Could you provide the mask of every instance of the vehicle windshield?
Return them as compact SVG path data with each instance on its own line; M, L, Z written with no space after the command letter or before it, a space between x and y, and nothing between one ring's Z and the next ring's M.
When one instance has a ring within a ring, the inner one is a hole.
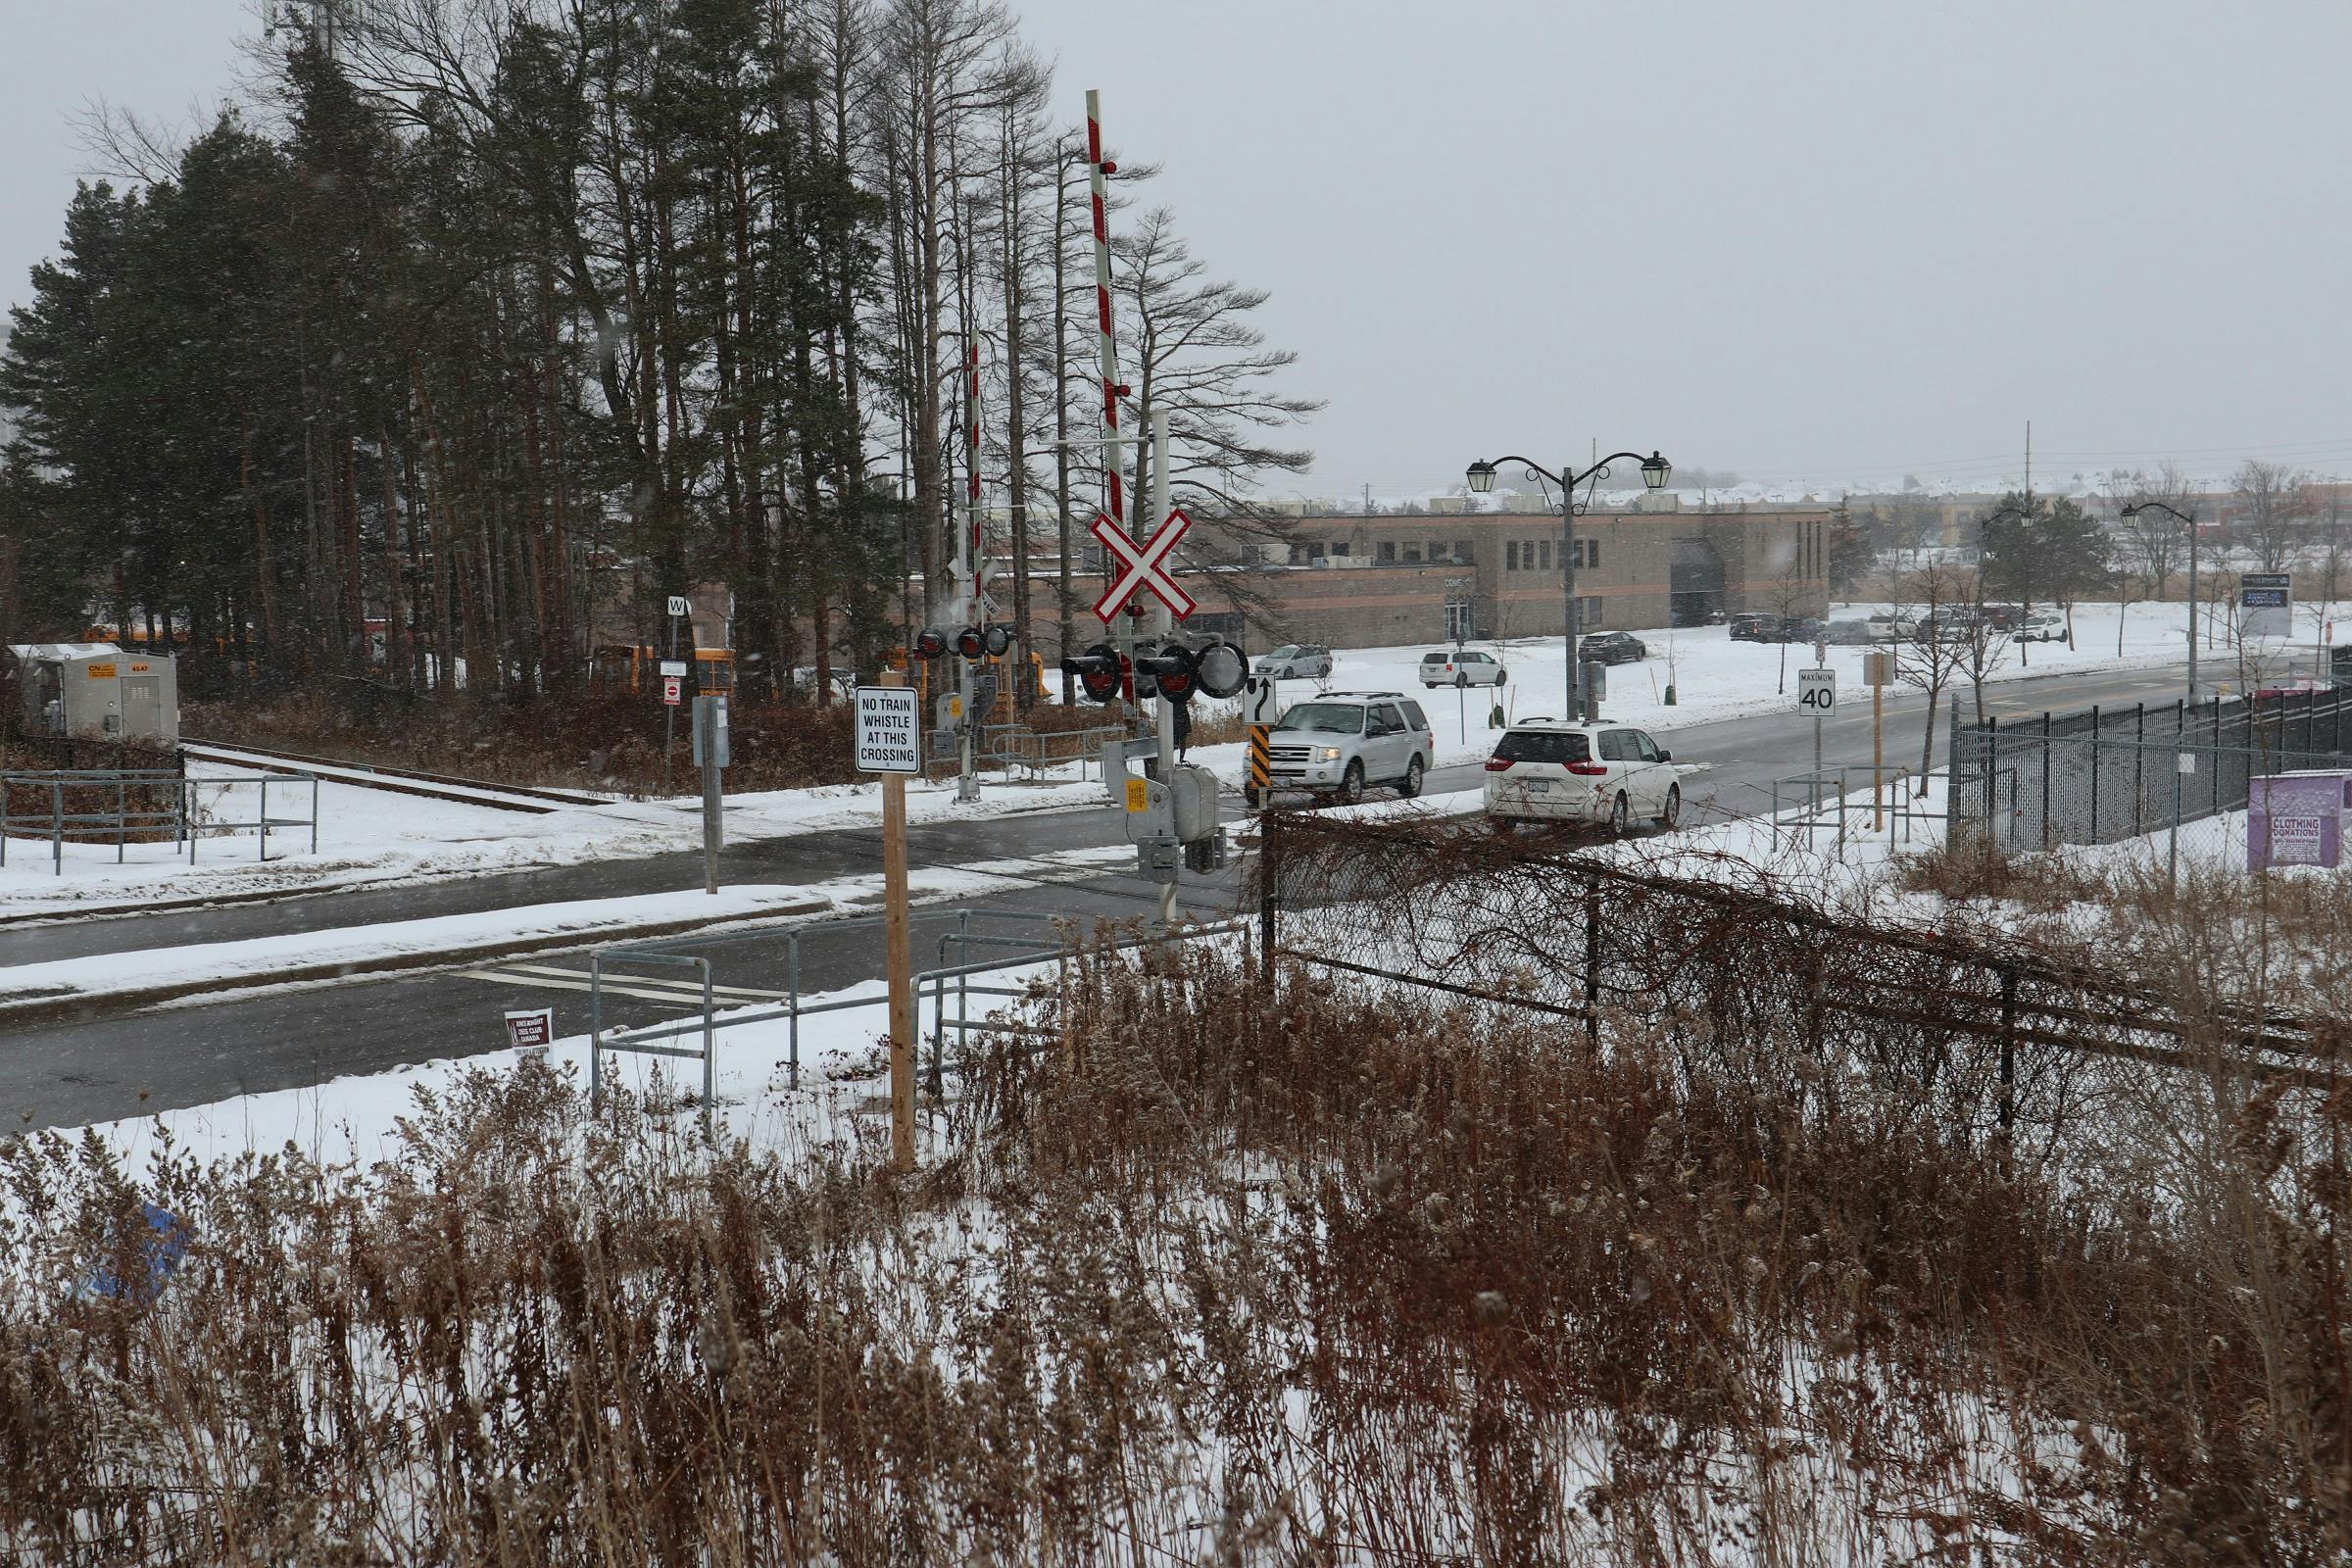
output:
M1284 645L1271 651L1267 658L1275 660L1286 659L1298 654L1300 650L1295 645Z
M1317 733L1356 734L1362 731L1364 710L1361 707L1335 703L1308 703L1297 706L1285 712L1274 727L1278 731L1301 731Z
M1494 754L1494 759L1512 762L1556 763L1583 762L1591 758L1589 737L1583 732L1513 731L1505 733L1500 739Z

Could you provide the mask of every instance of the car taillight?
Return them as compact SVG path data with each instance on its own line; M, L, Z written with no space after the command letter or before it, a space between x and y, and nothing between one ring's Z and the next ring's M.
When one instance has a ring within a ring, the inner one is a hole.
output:
M1499 772L1508 771L1514 763L1509 760L1499 758L1491 758L1485 764L1485 771Z
M1562 763L1568 773L1579 776L1605 776L1607 768L1605 763L1593 762L1572 762Z

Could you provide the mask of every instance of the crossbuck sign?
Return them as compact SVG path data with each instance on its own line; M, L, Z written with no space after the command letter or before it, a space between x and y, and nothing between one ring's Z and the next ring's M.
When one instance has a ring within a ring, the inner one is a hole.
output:
M1091 528L1094 535L1121 565L1112 584L1093 609L1100 619L1109 625L1130 598L1147 588L1160 598L1180 621L1196 611L1197 602L1178 584L1163 564L1190 526L1190 517L1180 509L1171 511L1162 526L1146 541L1131 540L1109 517L1099 514Z

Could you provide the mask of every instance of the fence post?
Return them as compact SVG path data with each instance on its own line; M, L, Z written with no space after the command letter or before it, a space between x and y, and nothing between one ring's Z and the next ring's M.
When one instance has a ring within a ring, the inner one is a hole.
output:
M2089 793L2089 843L2096 845L2106 842L2101 829L2099 811L2099 778L2103 755L2101 744L2101 710L2096 704L2091 709L2092 735L2089 746L2090 766Z
M2045 710L2042 715L2040 755L2041 790L2040 818L2040 849L2046 853L2051 847L2051 827L2050 818L2052 788L2052 716L2050 711Z
M318 791L319 781L317 775L313 774L310 781L311 787L310 815L310 853L315 857L318 851Z
M259 794L260 798L257 815L259 825L257 835L257 863L267 862L268 810L267 800L268 774L262 776Z
M2003 968L2001 981L2002 1029L2000 1043L1999 1075L2000 1086L1997 1113L2001 1145L2000 1155L2005 1169L2009 1158L2010 1142L2014 1119L2015 1048L2018 979L2014 968Z
M796 929L788 933L788 979L790 1013L789 1022L789 1086L797 1091L800 1071L800 932Z
M707 956L696 959L702 969L703 989L703 1122L707 1132L711 1129L714 1101L714 1061L715 1050L712 991L712 962Z
M1586 968L1585 991L1588 1042L1590 1047L1597 1048L1597 1005L1599 994L1599 970L1601 956L1601 903L1599 879L1596 872L1588 871L1585 904L1586 937Z
M125 863L126 852L126 807L127 779L119 774L116 780L117 800L116 825L118 848L118 864Z
M2135 704L2134 778L2133 797L2132 837L2136 838L2143 832L2144 799L2144 767L2145 746L2144 706L2144 702Z
M62 876L62 849L64 816L62 780L53 780L53 873Z
M601 1000L601 954L592 953L590 994L591 1021L589 1062L590 1092L592 1117L598 1113L601 1100L602 1012Z
M1278 939L1278 898L1277 883L1280 869L1282 830L1276 815L1264 807L1261 793L1258 871L1260 884L1259 932L1259 985L1268 996L1272 993Z
M1999 716L1991 713L1979 729L1979 742L1984 751L1981 765L1984 777L1982 821L1988 845L1992 842L1996 808L1996 773L1998 769ZM1955 696L1953 704L1955 729L1958 721L1958 700Z

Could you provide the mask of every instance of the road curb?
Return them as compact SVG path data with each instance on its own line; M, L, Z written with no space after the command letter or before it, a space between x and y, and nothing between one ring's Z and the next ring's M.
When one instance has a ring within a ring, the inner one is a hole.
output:
M345 961L305 963L224 981L219 977L94 993L66 990L0 1001L0 1031L42 1023L71 1023L134 1011L200 994L226 1002L245 992L275 987L477 965L526 956L680 935L719 928L740 930L826 911L836 906L828 901L813 901L722 919L692 917L586 932L574 932Z

